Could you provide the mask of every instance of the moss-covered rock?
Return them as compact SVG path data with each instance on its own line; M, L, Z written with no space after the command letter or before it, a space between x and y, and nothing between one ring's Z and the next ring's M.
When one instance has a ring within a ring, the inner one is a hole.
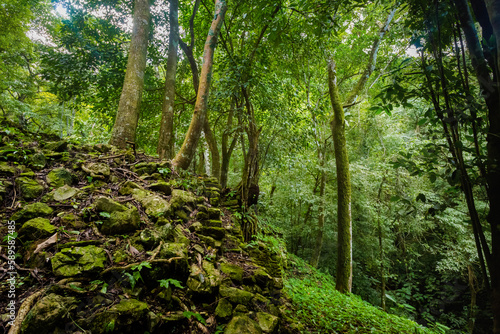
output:
M37 182L36 180L26 177L20 177L16 179L16 184L19 188L21 192L21 196L25 199L27 200L31 200L41 196L44 190L44 187Z
M10 165L6 162L2 161L0 161L0 175L3 176L12 177L10 176L15 176L18 171L19 170L15 167Z
M109 219L104 220L101 228L101 232L108 235L117 234L122 234L131 232L136 231L139 227L140 220L140 216L136 207L133 207L129 209L124 211L115 211L111 213Z
M224 228L218 227L204 226L199 233L204 234L202 235L208 236L220 241L221 240L225 237L225 234L226 232Z
M55 233L57 229L52 225L48 219L42 218L34 218L24 223L19 231L19 235L21 239L28 240L36 240L48 237Z
M119 193L122 195L128 195L132 194L135 189L144 189L136 183L131 181L125 181L121 186L119 190Z
M257 322L253 320L246 315L238 315L234 316L225 329L224 334L261 334L262 330Z
M46 143L44 149L49 151L58 152L64 152L67 150L68 144L66 141L60 141L56 142L50 142Z
M133 299L124 299L112 307L97 314L90 319L92 333L143 333L146 326L148 310L148 306L146 303Z
M221 296L228 299L230 301L235 304L240 304L247 305L251 300L254 296L254 294L250 293L250 292L231 287L225 286L224 285L220 287L219 291Z
M18 223L22 223L34 218L41 217L45 217L49 216L53 213L53 209L45 203L36 202L36 203L29 204L25 206L19 211L12 215L11 219Z
M166 243L164 244L163 244L158 255L160 258L164 258L166 259L174 257L180 257L186 259L187 259L187 249L184 244L178 243Z
M71 185L73 181L73 179L72 174L67 169L63 168L56 168L49 172L47 176L47 182L50 186L57 187L61 187L64 185Z
M233 308L231 303L225 299L220 299L217 306L215 310L215 315L216 317L221 319L225 319L229 318L232 314Z
M70 226L73 228L77 229L81 229L85 227L86 225L80 218L79 216L72 213L63 212L57 215L61 217L61 221L64 226Z
M145 208L146 214L151 217L157 217L164 216L168 215L171 211L171 206L166 200L159 196L151 192L143 190L138 189L134 189L132 192L134 199L138 201Z
M135 165L131 168L132 171L140 175L147 174L152 174L156 171L158 164L154 162L142 162Z
M29 160L29 165L33 168L37 170L41 170L41 169L45 168L47 161L45 155L41 152L39 152L32 155Z
M221 271L225 274L228 275L233 282L240 282L243 280L243 276L244 272L242 268L236 265L227 263L221 263L220 266Z
M180 208L181 208L185 205L194 205L196 202L196 196L190 192L181 190L179 189L176 189L172 190L172 197L169 203L173 210Z
M264 334L265 333L273 333L277 327L279 322L279 318L276 316L263 312L257 312L256 317L256 319Z
M110 213L117 212L122 212L127 210L127 207L109 198L103 196L99 197L98 197L94 203L95 209L100 212L106 212L112 214Z
M104 269L106 261L106 254L103 248L91 245L89 246L81 247L65 248L55 254L51 260L53 273L57 276L69 277L96 273Z
M68 185L63 185L52 192L52 199L58 202L62 202L69 199L73 197L77 194L79 190L76 188L71 187Z
M89 164L82 165L82 170L84 171L92 177L95 178L100 179L104 179L110 176L110 168L108 164L102 163L87 163Z
M61 325L71 320L67 319L65 322L61 321L76 304L76 299L72 297L63 297L57 294L51 293L39 300L29 312L23 322L21 328L21 332L27 334L50 334L54 333L57 327L63 329Z
M156 191L160 192L167 196L171 195L172 191L171 185L168 183L164 181L161 181L154 183L149 186L150 189Z

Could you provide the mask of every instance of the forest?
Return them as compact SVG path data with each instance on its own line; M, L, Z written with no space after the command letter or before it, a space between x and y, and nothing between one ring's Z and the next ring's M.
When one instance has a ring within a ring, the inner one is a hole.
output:
M188 218L206 214L211 223L220 198L222 228L229 218L241 224L241 243L266 246L287 259L283 288L294 307L314 306L291 317L303 324L295 326L282 319L279 333L417 333L417 329L382 329L358 324L356 316L336 328L329 312L352 302L343 295L374 308L373 323L389 314L414 321L420 330L438 333L500 333L500 2L495 0L131 0L0 0L0 192L2 224L0 254L7 265L8 221L24 222L22 211L30 202L45 202L58 212L67 207L93 227L94 238L105 233L114 212L95 198L100 195L125 196L118 212L139 208L142 224L161 224L167 213L153 210L147 196L169 203L182 199L187 215L173 208L171 222L183 221L186 232L198 230ZM216 312L217 323L208 321L209 307L199 301L192 283L193 263L190 278L175 275L161 283L188 320L170 332L230 333L234 322ZM155 257L164 242L136 246L132 230L125 229L112 243L128 243L127 248L152 257L129 262L131 288L155 280L151 266L166 260ZM22 268L30 268L23 289L42 280L34 270L45 270L27 256L39 242L20 238L24 250L15 257ZM64 183L86 191L89 199L66 202L44 196ZM64 214L49 214L63 242L87 242L80 232L64 230ZM50 182L51 167L74 168L69 183ZM25 178L42 179L39 192L28 197ZM79 333L101 333L90 325L71 319ZM85 161L107 162L107 173L93 170ZM8 333L42 333L36 325L28 325ZM199 192L204 188L205 204L178 191ZM246 323L247 333L272 333L253 314L260 327L254 331ZM100 282L118 291L105 278L115 267L102 268ZM120 319L108 322L105 332L120 332ZM0 292L7 294L7 269L3 269ZM48 233L42 246L56 258ZM218 245L216 233L196 239ZM217 256L204 249L203 272L209 277L205 259ZM164 192L160 195L140 195L138 188ZM42 167L35 162L37 155L44 155ZM162 325L147 330L159 334ZM326 307L326 299L340 303ZM185 242L177 234L174 244ZM181 293L181 284L192 290ZM233 212L221 207L233 204ZM324 288L323 294L309 289Z

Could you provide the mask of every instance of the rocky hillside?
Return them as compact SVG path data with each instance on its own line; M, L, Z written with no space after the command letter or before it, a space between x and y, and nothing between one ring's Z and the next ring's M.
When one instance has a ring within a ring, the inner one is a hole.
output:
M207 177L173 173L169 161L159 161L131 150L120 151L106 145L79 145L44 136L27 134L14 127L3 124L1 133L0 158L1 247L0 252L0 305L3 330L15 333L294 333L297 326L287 316L286 302L282 295L282 258L261 242L244 243L240 225L245 216L238 212L238 201L222 194L217 180Z

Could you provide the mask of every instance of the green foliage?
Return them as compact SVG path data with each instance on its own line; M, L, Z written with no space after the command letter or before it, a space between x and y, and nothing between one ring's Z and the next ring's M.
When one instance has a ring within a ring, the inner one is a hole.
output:
M140 273L143 268L147 268L151 269L152 268L150 263L146 261L145 261L131 267L132 274L128 273L124 273L124 275L128 277L132 290L134 289L136 285L139 280L143 281L143 279Z
M182 315L188 319L192 319L190 318L193 317L198 321L205 325L206 325L206 321L205 320L201 315L201 314L194 312L188 311L184 311Z
M159 284L160 282L160 287L163 287L168 289L170 285L172 285L180 289L184 289L184 288L181 283L181 282L175 279L169 278L170 279L166 279L158 280Z
M334 332L351 333L432 333L435 332L409 320L385 313L354 295L345 295L336 291L333 280L329 275L319 272L305 264L301 259L291 256L289 260L289 264L285 281L285 291L296 307L291 316L304 325L308 332L321 333L330 333Z

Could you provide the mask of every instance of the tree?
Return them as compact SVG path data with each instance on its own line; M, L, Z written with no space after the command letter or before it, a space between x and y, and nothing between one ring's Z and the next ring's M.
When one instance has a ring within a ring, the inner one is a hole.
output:
M169 21L170 25L169 42L167 63L166 67L165 90L165 94L162 106L162 119L160 125L160 132L157 150L158 155L162 159L172 159L174 155L174 131L173 124L175 93L175 85L177 62L177 53L179 41L178 5L178 0L170 0Z
M212 75L213 58L218 36L221 29L227 7L225 0L217 0L215 7L215 15L210 28L205 44L203 59L203 63L198 91L192 119L184 140L183 145L173 161L173 165L183 169L188 168L196 152L196 148L201 134L202 129L205 123L207 106Z
M135 0L134 4L133 25L133 30L128 57L127 68L117 113L110 141L110 144L122 148L126 147L127 143L135 143L135 137L140 111L140 107L144 82L144 74L146 66L146 59L150 28L150 0Z

